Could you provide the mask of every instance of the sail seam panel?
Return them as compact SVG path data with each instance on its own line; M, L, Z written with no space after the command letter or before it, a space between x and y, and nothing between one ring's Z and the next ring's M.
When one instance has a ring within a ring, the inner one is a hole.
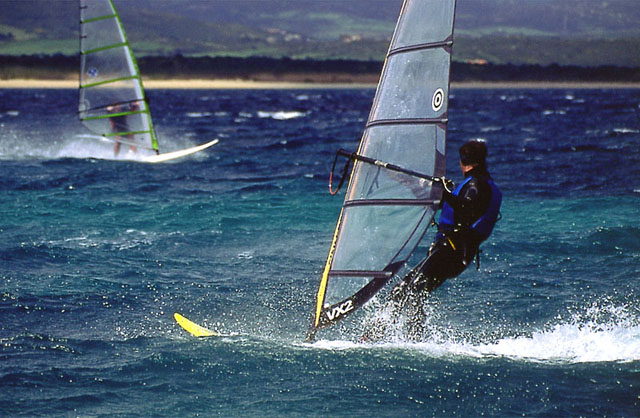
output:
M122 77L114 79L105 80L98 82L89 84L81 85L80 88L89 88L104 85L106 84L129 80L139 80L139 76L137 75L131 75L133 76Z
M449 47L453 45L453 41L448 39L444 41L435 42L431 43L418 44L409 46L400 47L389 51L387 57L400 53L430 49L434 49L444 47Z
M125 42L104 46L99 48L95 48L90 50L85 51L81 51L81 55L86 55L111 49L121 47L126 47L129 45Z
M85 24L107 19L116 18L116 15L114 14L110 15L106 15L92 18L80 21L81 24Z
M112 113L104 115L93 116L89 117L81 117L81 120L86 121L105 119L110 119L116 117L132 115L139 114L148 114L148 112L144 111L131 111L133 112L128 112ZM104 109L104 107L100 107L98 108L90 109L87 111L83 111L87 112L98 109Z
M101 136L113 142L117 142L122 144L134 146L140 149L153 150L154 150L154 148L142 145L138 143L126 141L121 138L116 140L112 140L112 138L108 138L107 136L99 134Z
M123 136L141 134L147 134L151 132L148 130L144 130L142 131L130 131L120 132L106 133L102 135L106 137L117 136Z
M361 270L330 270L328 273L329 276L333 276L334 279L335 276L348 277L362 277L385 278L392 277L393 273L389 271L362 270Z
M343 207L364 206L425 206L440 205L440 200L424 199L363 199L361 200L349 200L344 202Z
M372 120L367 123L365 128L369 128L374 126L387 125L401 125L414 124L418 125L423 124L444 124L448 122L448 118L444 117L445 118L426 118L404 119L388 119Z

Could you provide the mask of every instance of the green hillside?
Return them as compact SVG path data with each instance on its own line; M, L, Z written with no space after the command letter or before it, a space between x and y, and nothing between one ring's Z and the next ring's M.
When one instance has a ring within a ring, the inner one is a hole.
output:
M252 56L333 59L382 60L401 4L401 0L298 0L294 2L282 0L221 0L199 1L173 0L114 0L138 56ZM453 59L460 61L483 59L493 63L534 64L640 66L640 24L640 7L635 7L638 0L459 0L456 12L456 42ZM78 2L74 0L0 0L0 55L76 55L79 14Z

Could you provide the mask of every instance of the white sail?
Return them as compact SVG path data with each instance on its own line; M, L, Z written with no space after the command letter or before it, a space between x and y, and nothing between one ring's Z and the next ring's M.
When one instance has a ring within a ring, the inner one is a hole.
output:
M158 146L138 67L125 33L119 16L111 0L80 0L80 55L81 59L80 78L79 116L84 125L92 132L115 141L158 152Z
M389 281L408 259L426 232L440 204L442 191L439 185L409 173L416 172L440 178L445 174L445 139L448 117L449 78L455 5L455 0L405 0L387 55L370 114L357 153L365 158L356 160L332 243L317 293L312 322L307 338L312 339L318 329L334 323L352 312L365 303ZM373 164L363 159L381 160L403 168L405 172L391 170L380 164Z

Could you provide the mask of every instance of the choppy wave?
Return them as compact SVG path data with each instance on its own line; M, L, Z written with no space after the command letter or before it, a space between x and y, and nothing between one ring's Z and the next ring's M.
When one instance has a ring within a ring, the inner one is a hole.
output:
M358 313L339 326L321 330L315 344L302 344L343 197L330 197L326 183L337 148L355 150L367 119L374 90L343 91L151 91L153 116L163 148L214 137L225 139L215 150L176 164L146 165L112 161L112 144L78 139L77 91L46 90L34 101L34 91L11 91L11 106L19 115L0 114L0 189L4 204L1 245L0 338L3 412L7 415L118 415L188 415L212 413L211 405L222 405L229 415L303 415L311 410L339 416L347 410L363 416L362 398L381 406L384 415L495 415L552 415L633 416L639 401L630 388L636 387L640 340L638 294L640 219L638 212L640 161L636 114L620 110L638 106L636 91L616 90L615 95L585 90L458 90L452 95L447 154L452 157L463 140L482 137L490 149L490 171L504 191L503 218L483 252L481 268L449 282L433 296L434 307L421 338L407 338L402 327L380 343L357 343ZM243 333L239 338L196 340L180 330L170 316L177 311L220 330ZM447 177L460 178L457 158L448 158ZM477 379L505 364L512 368L493 380ZM566 110L566 114L540 117L544 111ZM594 368L601 376L595 384L589 379ZM164 410L157 407L158 399L168 400ZM247 388L256 396L247 401Z

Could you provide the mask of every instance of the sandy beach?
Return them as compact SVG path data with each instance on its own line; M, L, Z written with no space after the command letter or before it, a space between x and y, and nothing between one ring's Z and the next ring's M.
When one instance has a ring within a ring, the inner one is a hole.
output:
M144 86L149 89L297 89L320 88L375 88L375 84L363 83L314 83L279 81L257 81L237 79L185 79L163 80L143 79ZM6 80L0 80L0 89L25 88L42 88L65 89L73 89L78 88L79 84L78 80L56 80L22 79L10 79Z
M334 88L338 89L353 88L376 88L376 83L334 83L271 81L257 81L238 79L183 79L165 80L143 79L146 88L151 89L315 89L323 89ZM455 82L451 84L452 89L461 88L499 88L510 89L525 88L529 89L534 88L548 89L553 88L573 88L577 89L586 88L640 88L640 83L604 82L593 83L585 82L527 82ZM78 88L78 80L17 79L16 79L0 80L0 89L50 88L55 89L73 89Z

